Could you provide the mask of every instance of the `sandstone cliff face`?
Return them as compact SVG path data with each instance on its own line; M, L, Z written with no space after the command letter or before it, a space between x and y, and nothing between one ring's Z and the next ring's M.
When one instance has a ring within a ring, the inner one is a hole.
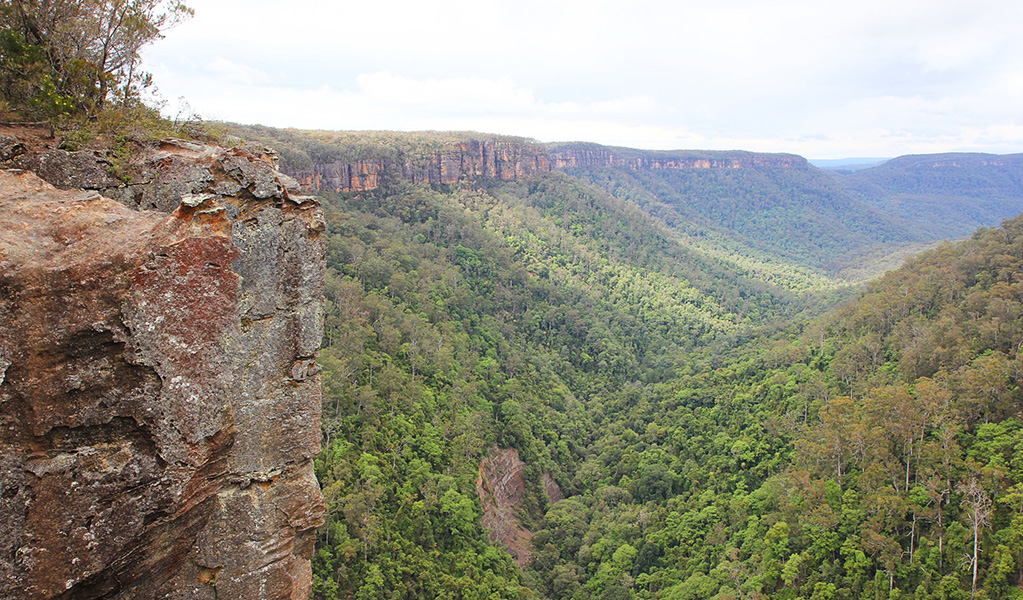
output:
M807 168L809 163L803 158L795 155L755 153L740 151L727 152L703 151L658 152L627 149L619 149L591 144L576 144L557 147L551 151L551 164L553 168L561 170L581 167L620 167L640 170L683 169L736 169L761 167L784 168Z
M780 168L808 168L807 160L795 155L705 151L657 152L607 147L594 144L569 144L548 146L512 141L491 141L470 140L451 144L447 151L435 153L426 159L405 161L393 160L363 160L352 162L336 162L316 165L310 169L289 172L306 189L313 191L329 190L339 192L365 191L378 188L387 178L414 183L449 184L478 177L514 180L538 173L589 167L612 167L642 170L655 169L734 169L763 167Z
M58 190L29 171L0 171L0 599L192 598L298 599L308 597L311 583L309 560L323 508L311 461L319 450L320 386L314 361L321 337L322 248L317 238L324 225L316 202L289 191L268 157L172 140L142 165L147 184L127 187L108 177L100 156L43 149L16 153L20 165L32 167L66 190Z
M387 176L413 183L448 184L478 177L513 180L535 173L550 171L549 158L543 148L517 142L469 140L452 144L447 151L433 153L429 158L405 161L385 160L366 160L349 163L333 163L318 165L311 169L288 173L299 181L303 188L314 191L328 190L337 191L362 191L376 189Z

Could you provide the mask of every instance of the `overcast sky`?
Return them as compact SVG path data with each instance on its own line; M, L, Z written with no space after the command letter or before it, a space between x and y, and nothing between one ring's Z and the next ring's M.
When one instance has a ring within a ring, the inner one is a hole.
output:
M203 118L308 129L467 130L525 136L544 141L587 141L649 149L738 149L797 153L810 158L877 157L948 151L1023 152L1023 0L685 0L381 0L350 2L315 0L186 0L196 14L146 50L147 65L172 117L182 96Z

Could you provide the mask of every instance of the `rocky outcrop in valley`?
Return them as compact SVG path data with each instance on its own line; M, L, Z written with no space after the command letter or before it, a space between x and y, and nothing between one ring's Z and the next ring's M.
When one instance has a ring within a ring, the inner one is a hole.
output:
M520 458L518 450L495 447L490 448L486 457L481 462L475 488L483 510L482 523L492 541L505 547L520 566L524 567L530 560L532 553L531 541L534 534L522 523L522 514L526 506L527 487L531 486L526 477L526 465ZM560 488L548 472L541 477L542 488L547 497L547 501L552 504L564 498Z

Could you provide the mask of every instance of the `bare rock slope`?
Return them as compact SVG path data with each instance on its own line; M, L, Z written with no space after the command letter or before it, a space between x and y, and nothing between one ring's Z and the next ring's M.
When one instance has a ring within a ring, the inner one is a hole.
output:
M129 186L110 176L102 155L20 147L7 139L6 165L33 169L0 171L0 599L196 598L295 599L308 597L311 584L309 560L323 509L311 462L319 450L320 384L314 359L320 342L323 251L318 237L324 226L318 203L291 190L269 155L168 140L140 165L141 184Z
M476 482L476 489L483 511L481 522L493 542L504 546L520 566L524 567L531 560L533 532L526 528L521 518L526 511L528 489L536 484L528 481L526 473L527 465L520 458L518 449L493 447L489 449L486 457L481 461ZM550 474L545 472L539 481L550 505L564 499L562 491Z

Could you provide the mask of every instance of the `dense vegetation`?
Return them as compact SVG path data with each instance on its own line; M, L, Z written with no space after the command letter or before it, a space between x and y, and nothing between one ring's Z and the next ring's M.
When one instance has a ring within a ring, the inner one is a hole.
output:
M163 32L192 16L192 10L179 0L0 0L0 121L9 124L47 124L62 148L73 151L88 148L104 152L113 163L112 174L130 182L132 160L139 149L165 137L211 139L218 134L198 116L185 110L172 121L160 116L159 107L144 102L147 89L152 85L151 75L141 69L141 49L162 37Z
M829 317L812 319L806 309L826 306L823 284L796 270L767 284L723 238L715 250L704 251L629 200L557 172L518 182L478 182L438 187L402 185L326 198L329 232L328 314L324 348L325 450L317 465L329 507L314 563L319 598L541 597L554 598L1007 598L1019 593L1023 566L1023 426L1020 420L1017 354L1023 328L1023 223L1014 220L958 245L944 245L872 284L861 299ZM520 514L534 534L531 562L521 571L482 529L475 486L479 461L492 446L518 448L533 485ZM538 481L548 472L567 496L553 505Z
M882 246L889 252L905 246L920 248L920 243L931 239L920 226L877 209L853 197L839 185L834 174L806 166L787 167L752 166L743 168L685 169L645 169L594 167L576 168L567 171L606 189L617 197L632 201L671 228L690 235L706 230L749 248L753 255L778 257L836 276L856 278L850 267L863 263L863 253Z
M543 577L549 594L564 597L564 574L573 571L581 585L572 596L594 584L610 555L590 556L599 543L634 556L621 576L630 595L661 598L760 597L785 598L1017 598L1023 575L1023 495L1023 424L1020 420L1018 349L1023 310L1019 271L1023 263L1023 221L1013 220L1002 230L984 231L969 242L940 248L872 285L862 298L831 318L807 325L799 336L747 347L725 366L681 377L648 419L609 435L593 447L611 449L612 456L596 456L605 487L559 503L534 541L544 542L530 568ZM668 482L651 488L646 480L654 458L660 456ZM611 511L600 499L613 488L619 496ZM561 505L573 501L571 520L566 521Z
M991 225L1023 212L1023 155L957 154L902 156L870 169L840 173L823 171L792 160L787 168L770 164L785 162L785 155L761 155L757 165L736 169L638 169L630 167L585 166L572 168L567 171L602 187L619 197L629 199L673 229L684 232L711 231L751 248L757 255L776 255L848 279L861 281L897 266L901 261L936 240L967 236L978 227ZM617 157L648 161L692 157L692 152L649 152L614 148ZM747 153L699 153L710 158L751 158ZM553 145L560 149L578 147L602 148L594 145Z
M475 489L476 469L487 446L516 446L533 467L551 472L569 490L585 449L602 425L604 411L624 396L672 378L686 349L747 336L753 326L788 314L797 308L790 292L744 279L717 261L691 254L665 236L642 213L560 174L550 174L530 181L440 190L415 185L329 199L330 236L326 344L321 356L328 399L325 450L320 473L331 516L317 560L324 598L358 591L369 596L397 588L428 597L468 586L481 595L525 593L519 574L507 554L490 547L481 528ZM538 519L547 501L538 492L529 511ZM448 573L450 582L421 577L421 573ZM726 281L730 294L708 293Z
M957 154L900 156L875 168L841 175L840 180L853 195L870 205L913 222L924 224L932 234L944 237L958 237L968 235L978 227L991 225L1002 218L1014 216L1023 211L1023 179L1020 168L1023 163L1023 155Z

